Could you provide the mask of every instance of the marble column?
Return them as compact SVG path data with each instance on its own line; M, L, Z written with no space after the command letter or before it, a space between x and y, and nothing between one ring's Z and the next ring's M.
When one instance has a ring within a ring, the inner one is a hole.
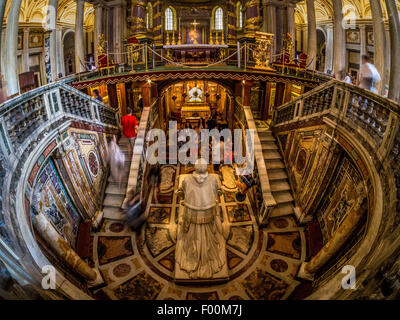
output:
M113 52L115 53L114 56L113 54L115 63L118 64L122 63L124 59L121 53L123 52L123 38L122 40L123 30L122 26L123 20L123 8L122 4L121 4L114 6L114 14L113 18L114 22L113 26L114 36L113 35L114 43L114 48Z
M57 32L56 28L57 22L57 18L58 0L49 0L48 5L47 20L47 24L46 29L49 33L49 50L50 58L49 62L50 64L50 74L48 78L48 82L54 81L57 77L58 73L57 62Z
M90 267L86 262L81 259L78 255L70 246L59 234L57 231L44 215L41 212L32 218L32 222L36 230L45 241L55 254L71 268L85 279L91 283L99 282L101 277L96 270Z
M326 28L326 48L325 63L325 67L324 72L327 73L329 69L329 71L333 71L333 41L334 43L333 38L334 38L333 33L333 26L331 25L327 25Z
M395 1L391 0L385 0L389 20L390 34L391 56L391 60L390 77L388 97L389 98L398 102L400 101L400 19L398 9Z
M294 13L296 4L292 3L288 3L287 8L287 32L292 36L293 44L292 55L294 55L296 50L296 37L295 18Z
M284 30L283 21L283 9L282 4L278 4L276 8L276 53L281 53L282 49L282 38Z
M316 18L314 0L306 0L307 12L307 20L308 24L307 31L307 51L309 64L311 62L309 69L314 70L316 65L317 49L317 39Z
M367 42L366 25L359 25L360 35L360 67L361 69L362 60L362 56L368 54Z
M388 81L388 76L385 69L389 69L389 61L385 60L385 52L387 49L387 43L383 13L380 1L370 0L371 13L374 32L374 63L377 69L381 75L382 81L378 85L378 92L383 93L384 86Z
M29 37L30 29L28 28L24 28L23 33L23 41L22 60L23 72L29 72Z
M3 24L5 9L6 4L7 0L0 0L0 23L1 21L0 28L0 52L2 52L3 48L2 44L3 38L2 40L3 28ZM0 72L2 67L0 64ZM1 78L0 80L1 82Z
M84 29L83 31L84 24L84 20L85 0L76 0L77 6L76 12L75 31L75 57L76 73L84 72L86 70L85 63L84 40Z
M95 7L95 14L94 33L94 43L95 59L97 65L97 63L98 50L99 40L100 36L104 33L103 30L103 5L101 4L96 4Z
M334 20L334 44L333 48L334 54L334 64L333 69L336 79L342 80L342 73L345 69L345 56L346 52L345 39L345 32L343 26L343 9L342 0L332 0L333 4Z
M64 47L62 35L62 27L57 27L56 32L56 53L57 73L57 78L59 75L66 76L65 68L64 53Z
M390 69L391 63L391 51L390 32L388 23L385 23L386 46L384 53L385 66L384 77L385 80L384 87L382 90L383 91L385 96L387 96L389 87L390 77L391 67Z
M8 95L11 96L19 93L18 68L17 52L18 36L18 30L20 10L22 0L15 0L11 2L10 10L8 14L6 30L6 47L4 48L5 52L5 61L8 61L4 64L5 68L5 79L7 83L7 87Z
M263 10L264 15L263 18L264 20L263 25L265 28L265 32L269 33L274 34L273 43L273 53L275 53L277 48L276 43L276 33L277 35L276 26L276 7L274 3L270 0L263 0Z

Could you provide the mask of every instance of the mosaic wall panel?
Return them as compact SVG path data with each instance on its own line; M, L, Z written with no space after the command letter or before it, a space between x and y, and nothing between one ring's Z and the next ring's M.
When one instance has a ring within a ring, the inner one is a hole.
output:
M37 182L34 187L34 195L35 199L33 202L34 210L43 212L61 236L74 248L81 218L78 212L66 190L64 185L52 159L49 159L43 167L38 176Z
M325 126L317 126L283 133L278 135L278 139L284 158L288 170L288 174L294 193L296 204L302 208L303 212L310 214L314 213L316 204L318 204L323 192L327 186L338 160L338 152L336 144L331 137L325 134Z
M105 150L105 138L103 133L89 133L81 131L71 131L69 132L72 143L71 147L62 159L61 164L64 168L60 170L65 180L70 182L70 189L72 189L76 196L80 206L85 213L90 217L94 216L101 205L102 194L106 180L107 168L105 158L106 151Z
M355 206L357 199L366 199L365 188L358 188L356 187L362 183L362 178L355 167L352 162L347 156L343 155L330 184L324 196L318 211L317 212L317 216L322 232L324 245L331 238L353 208Z

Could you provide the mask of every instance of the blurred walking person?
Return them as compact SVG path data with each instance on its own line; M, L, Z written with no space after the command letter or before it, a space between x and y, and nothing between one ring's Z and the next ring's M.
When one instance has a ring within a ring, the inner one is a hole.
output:
M362 59L362 64L360 70L359 85L360 87L371 91L375 93L379 93L378 92L376 88L376 84L381 81L381 77L378 71L374 65L370 62L370 60L369 56L363 54Z
M116 136L114 135L112 140L110 141L108 149L107 159L109 163L110 167L110 172L113 179L119 186L120 189L121 187L124 170L125 164L125 156L123 152L121 150L117 143Z

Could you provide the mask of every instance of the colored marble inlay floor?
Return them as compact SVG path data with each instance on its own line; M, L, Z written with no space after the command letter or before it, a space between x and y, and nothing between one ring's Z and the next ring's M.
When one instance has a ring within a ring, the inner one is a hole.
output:
M236 203L233 193L225 193L219 200L223 220L230 223L230 233L226 243L229 272L229 280L221 284L206 284L179 285L174 282L175 250L175 242L173 234L176 229L177 216L179 211L179 200L174 191L161 195L159 203L150 205L149 217L139 233L135 233L121 222L105 220L99 231L91 235L93 239L91 264L99 269L106 283L104 287L93 291L97 297L127 300L166 299L187 300L237 300L241 299L274 300L287 298L300 283L295 277L300 265L305 258L306 250L305 236L302 228L298 226L293 215L271 219L267 228L259 230L252 207L248 199L242 203ZM176 166L174 190L176 190L180 174L192 172L192 168ZM208 171L213 172L212 165Z

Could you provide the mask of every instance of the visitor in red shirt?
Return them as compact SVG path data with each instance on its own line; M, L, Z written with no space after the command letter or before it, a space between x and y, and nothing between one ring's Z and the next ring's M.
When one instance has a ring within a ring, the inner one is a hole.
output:
M132 148L134 147L135 140L137 133L137 128L138 126L136 117L132 115L132 109L128 107L127 111L127 115L121 118L121 128L123 132L123 134L129 141Z

